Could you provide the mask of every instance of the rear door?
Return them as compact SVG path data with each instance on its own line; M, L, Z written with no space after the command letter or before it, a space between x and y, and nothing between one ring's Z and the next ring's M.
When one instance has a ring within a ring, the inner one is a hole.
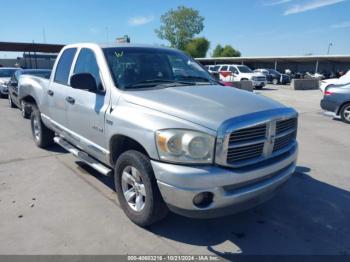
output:
M95 54L93 50L88 48L82 48L79 53L73 70L72 74L83 73L90 73L95 79L98 88L94 91L91 91L71 88L70 95L70 102L67 102L67 118L68 126L75 139L83 150L100 160L104 160L105 148L107 148L105 136L105 124L104 126L105 113L109 105L109 96L106 94L98 63Z
M61 133L62 133L67 126L66 111L66 98L69 94L72 89L69 85L69 78L72 64L77 51L77 48L69 48L65 49L61 55L57 64L53 78L47 90L48 104L47 102L49 117L50 117L54 128Z

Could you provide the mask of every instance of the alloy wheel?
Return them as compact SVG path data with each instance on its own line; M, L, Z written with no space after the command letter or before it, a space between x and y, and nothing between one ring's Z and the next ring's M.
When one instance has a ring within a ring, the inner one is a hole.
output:
M140 172L134 167L132 166L128 166L124 168L121 181L123 193L126 201L131 209L137 212L138 212L142 211L145 206L146 200L146 193L145 186L142 181Z

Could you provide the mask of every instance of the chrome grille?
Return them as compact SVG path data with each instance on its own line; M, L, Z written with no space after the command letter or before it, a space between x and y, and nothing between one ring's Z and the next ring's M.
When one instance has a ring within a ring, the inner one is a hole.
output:
M295 130L297 125L297 118L289 118L291 119L277 121L276 124L276 135L278 135L284 132L291 130Z
M286 135L279 138L276 138L274 145L273 152L280 150L286 147L291 144L294 140L296 136L296 132L292 132L292 133Z
M258 143L260 144L256 144L247 146L238 147L234 148L230 148L228 151L227 157L227 161L233 163L238 161L242 161L247 160L261 156L263 151L264 145L264 143Z
M277 156L289 150L295 143L297 128L297 118L295 117L281 120L271 120L259 125L249 127L236 130L229 134L227 142L227 155L225 155L227 165L234 167L240 167L256 163L272 157Z
M266 135L267 126L265 122L265 124L255 126L238 130L230 134L229 142L229 146L227 156L227 162L233 164L236 162L244 161L258 157L262 156L264 146L264 142Z
M230 136L229 143L232 144L239 142L243 142L251 140L265 138L266 134L266 124L261 124L263 125L260 125L248 128L241 129L230 134Z
M284 120L280 120L276 122L276 138L274 144L273 152L283 149L293 143L296 137L297 123L297 118L291 118Z

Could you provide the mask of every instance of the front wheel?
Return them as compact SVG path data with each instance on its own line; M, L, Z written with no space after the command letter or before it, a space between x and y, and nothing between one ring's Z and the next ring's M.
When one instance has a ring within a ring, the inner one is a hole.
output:
M29 113L26 105L24 101L23 100L20 102L21 106L21 114L23 118L28 119L30 118L30 111Z
M274 84L272 85L277 85L279 83L278 79L273 79L272 83Z
M37 107L33 105L32 107L31 122L32 135L35 142L37 146L41 148L45 148L50 146L53 145L54 132L46 127L41 118L40 112Z
M131 150L122 154L118 159L115 168L115 186L119 202L126 215L136 224L143 227L149 226L164 218L168 212L168 208L163 200L159 190L157 184L150 161L147 156L137 151Z
M13 103L10 93L8 96L8 100L10 108L14 108L17 106Z
M342 108L341 107L340 115L343 122L350 124L350 103L345 104Z

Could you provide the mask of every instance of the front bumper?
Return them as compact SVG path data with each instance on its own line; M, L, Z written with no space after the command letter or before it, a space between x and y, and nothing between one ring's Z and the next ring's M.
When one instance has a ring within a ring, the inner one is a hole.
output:
M185 216L203 218L217 217L234 213L250 208L267 200L273 196L277 189L281 187L291 176L295 170L297 154L297 144L284 158L271 164L248 171L234 171L236 170L215 166L182 166L152 161L152 164L160 191L164 200L172 211ZM199 208L193 204L194 197L201 192L210 192L214 195L213 202L208 206L204 208Z
M265 87L263 86L267 85L267 81L254 81L253 79L252 84L254 87Z
M9 94L8 93L8 87L6 85L2 85L1 83L0 88L0 94L5 95Z

